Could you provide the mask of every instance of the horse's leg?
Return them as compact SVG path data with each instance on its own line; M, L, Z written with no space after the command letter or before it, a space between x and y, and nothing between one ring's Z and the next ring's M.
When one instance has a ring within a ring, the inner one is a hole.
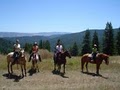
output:
M56 71L56 63L54 63L54 71Z
M83 73L84 68L84 64L86 63L81 60L81 69Z
M58 73L60 73L61 67L61 65L58 65Z
M37 61L36 62L36 69L39 73L39 69Z
M23 65L21 65L21 67L22 77L24 77L23 69Z
M100 64L96 64L96 74L100 75L99 74L99 72Z
M54 71L56 71L56 63L54 59Z
M11 63L10 67L11 69L11 73L13 73L13 67L12 69L13 64Z
M63 64L63 72L65 75L65 64Z
M10 63L9 61L7 66L8 70L8 74L10 74L10 72L9 67Z
M26 72L26 64L24 64L24 69L25 77L27 73Z
M87 61L85 67L86 65L86 70L88 73L88 63Z
M55 55L53 61L54 59L54 71L56 71L56 62Z
M34 69L35 68L34 61L32 61L32 69Z

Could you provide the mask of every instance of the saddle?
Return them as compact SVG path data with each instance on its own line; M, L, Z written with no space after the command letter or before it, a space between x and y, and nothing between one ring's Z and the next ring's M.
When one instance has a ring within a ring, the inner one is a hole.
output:
M97 52L96 56L93 56L93 54L88 54L88 58L89 57L91 61L95 61L99 54Z
M57 60L58 60L62 59L61 58L62 53L60 51L59 54L58 52L56 56Z
M39 55L37 53L33 53L33 54L31 58L33 60L39 60Z

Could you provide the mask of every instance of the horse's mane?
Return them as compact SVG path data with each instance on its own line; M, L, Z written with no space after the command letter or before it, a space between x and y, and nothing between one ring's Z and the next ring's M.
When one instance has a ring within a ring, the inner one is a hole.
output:
M104 55L104 56L108 57L110 56L104 53L97 53L100 55Z

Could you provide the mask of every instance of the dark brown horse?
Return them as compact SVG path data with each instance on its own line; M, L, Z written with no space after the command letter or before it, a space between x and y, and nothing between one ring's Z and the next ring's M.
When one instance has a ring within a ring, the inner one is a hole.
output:
M58 66L58 70L57 70L60 74L61 66L63 63L63 74L65 74L65 69L66 61L66 57L72 58L71 57L71 56L69 52L68 51L64 51L66 52L60 53L60 55L58 55L58 59L54 54L54 71L56 71L56 65Z
M24 74L26 77L26 59L25 55L24 50L21 50L20 52L20 56L17 63L16 61L13 65L14 58L13 60L13 56L14 52L10 52L7 56L7 61L8 73L9 75L13 73L12 65L13 66L15 64L19 64L21 68L22 73L22 77L24 77ZM24 69L24 73L23 71Z
M90 54L84 54L81 59L81 68L83 73L84 65L85 63L86 65L86 69L88 73L88 63L96 64L96 72L99 76L99 70L101 63L102 65L103 59L105 62L107 66L109 63L108 58L110 57L106 54L100 53L96 56L96 60L93 62L91 62L91 59Z

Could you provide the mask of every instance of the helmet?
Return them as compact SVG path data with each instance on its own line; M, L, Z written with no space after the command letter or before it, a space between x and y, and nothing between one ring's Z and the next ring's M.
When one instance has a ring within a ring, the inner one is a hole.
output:
M34 42L34 45L37 45L37 42Z
M94 43L94 47L97 47L96 43L95 45Z
M17 38L16 42L19 43L19 40Z

